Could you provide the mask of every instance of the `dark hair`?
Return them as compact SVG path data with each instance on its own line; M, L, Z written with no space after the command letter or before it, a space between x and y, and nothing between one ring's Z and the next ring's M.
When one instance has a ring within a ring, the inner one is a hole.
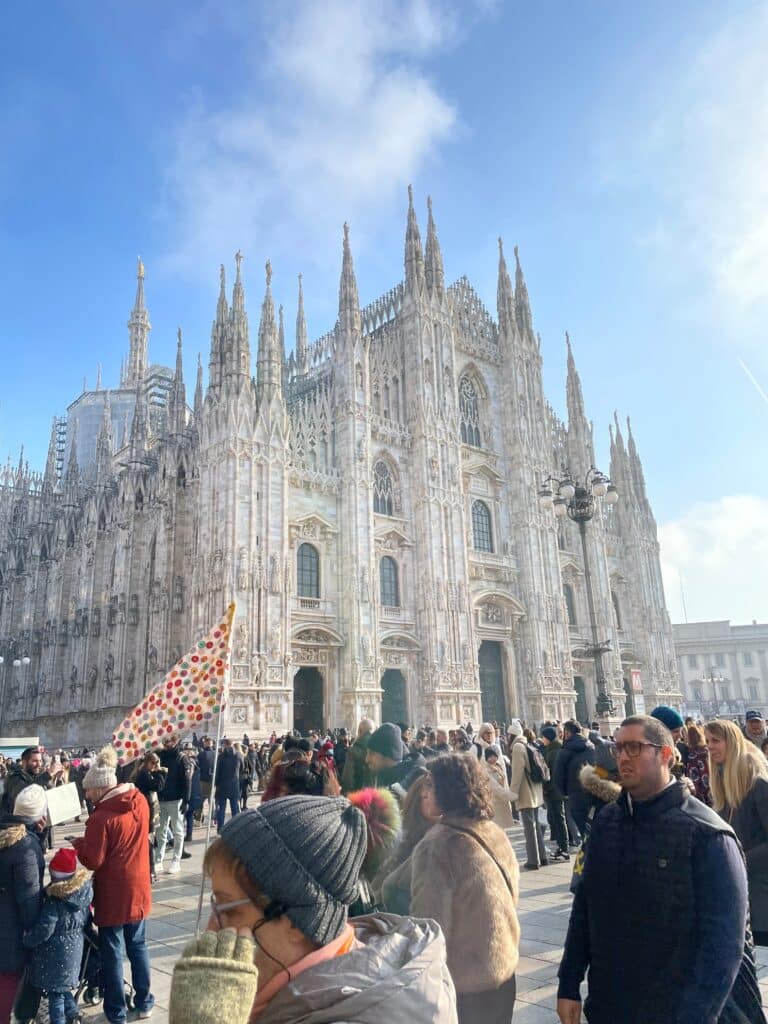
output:
M492 757L498 759L499 756L498 751L495 747L491 746L487 746L484 750L484 756L486 760L490 759Z
M582 728L579 722L574 719L570 719L563 723L562 727L564 732L567 731L575 735L580 735L582 731Z
M644 732L644 738L649 742L663 746L667 746L675 750L675 745L674 740L670 731L660 720L648 715L634 715L624 719L621 723L621 727L638 725L642 727Z
M469 756L462 754L444 754L428 762L428 770L432 777L436 801L440 810L447 816L466 818L477 820L488 820L493 818L494 810L488 778L474 755Z
M423 729L419 729L416 733L416 737L415 737L417 741L426 741L427 737L427 733Z
M20 760L26 760L34 754L38 754L42 753L39 746L31 746L23 750L20 756Z

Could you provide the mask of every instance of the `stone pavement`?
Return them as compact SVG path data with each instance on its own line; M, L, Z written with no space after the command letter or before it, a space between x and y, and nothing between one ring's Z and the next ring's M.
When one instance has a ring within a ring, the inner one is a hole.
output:
M517 972L517 998L514 1016L514 1024L557 1024L556 1006L557 972L567 928L571 902L568 886L570 879L570 865L553 864L546 868L531 872L522 871L519 913L521 928L520 956ZM189 849L193 857L182 862L182 872L177 875L162 874L153 889L154 905L148 924L149 943L152 965L152 982L156 1003L152 1024L167 1024L171 977L174 964L194 934L204 847L204 829L198 828ZM768 948L758 948L758 967L764 1004L768 1006ZM514 831L513 843L520 864L526 859L521 828ZM87 1024L96 1024L104 1019L98 1008L84 1008L84 1018ZM78 826L62 827L60 831L78 835ZM203 928L207 919L207 910L203 909Z

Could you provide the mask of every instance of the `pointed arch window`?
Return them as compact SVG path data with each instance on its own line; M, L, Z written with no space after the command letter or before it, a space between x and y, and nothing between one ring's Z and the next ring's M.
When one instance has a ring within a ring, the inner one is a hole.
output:
M399 591L398 568L396 561L390 556L385 556L381 559L379 572L380 578L380 597L382 606L387 607L399 607L400 603L399 596Z
M316 548L308 543L303 543L298 547L297 558L297 593L299 597L312 598L320 598L319 554Z
M374 467L374 512L379 514L393 516L393 484L391 470L385 461L379 460Z
M464 443L475 447L481 447L480 420L479 400L476 386L469 376L463 375L459 382L459 405L461 437Z
M574 591L572 585L566 582L563 586L563 593L565 600L567 613L568 623L571 627L577 625L575 601Z
M476 550L489 553L494 552L491 518L491 513L486 503L480 500L475 500L472 505L472 517L473 545Z

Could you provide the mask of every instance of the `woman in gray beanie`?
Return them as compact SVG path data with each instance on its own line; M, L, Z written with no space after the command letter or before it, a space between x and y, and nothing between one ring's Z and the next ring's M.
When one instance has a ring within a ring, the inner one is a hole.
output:
M365 816L342 797L289 796L274 800L232 818L206 853L204 867L211 880L211 915L206 933L188 948L174 970L170 1008L170 1024L242 1024L255 1019L260 1024L282 1024L299 1019L306 1024L353 1020L362 1024L389 1024L394 1019L408 1019L409 1024L456 1024L455 993L447 970L444 938L435 923L377 914L348 921L348 908L357 895L359 873L368 846Z

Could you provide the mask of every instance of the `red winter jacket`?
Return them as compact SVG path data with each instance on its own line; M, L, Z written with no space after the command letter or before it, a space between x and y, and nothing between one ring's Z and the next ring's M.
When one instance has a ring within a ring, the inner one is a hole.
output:
M79 860L83 866L93 871L94 915L96 925L109 927L138 922L149 915L151 908L151 891L148 836L149 828L149 807L142 793L131 784L123 784L109 792L97 805L87 822L84 837L73 841Z

